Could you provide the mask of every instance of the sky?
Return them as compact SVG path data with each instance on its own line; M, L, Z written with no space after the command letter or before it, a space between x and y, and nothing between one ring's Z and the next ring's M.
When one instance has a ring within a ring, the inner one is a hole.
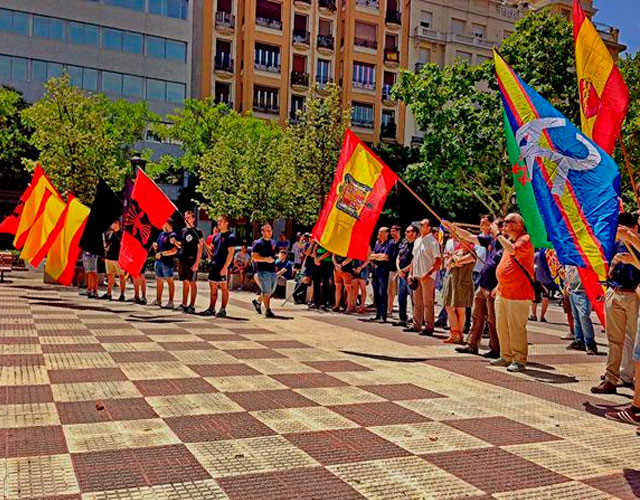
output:
M626 54L633 54L640 51L640 0L594 0L595 7L598 11L594 17L594 21L617 27L620 29L620 42L628 46Z

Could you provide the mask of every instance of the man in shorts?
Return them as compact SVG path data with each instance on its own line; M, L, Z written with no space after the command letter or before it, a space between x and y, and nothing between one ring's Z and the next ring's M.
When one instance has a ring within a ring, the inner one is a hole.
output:
M270 224L266 224L262 226L262 237L254 241L252 248L252 260L256 263L257 278L261 291L261 297L260 301L254 299L252 302L258 314L262 314L261 302L266 306L265 317L270 318L274 318L275 316L270 307L270 299L277 286L277 277L275 269L276 245L272 238L272 228Z
M219 231L212 240L211 245L211 259L209 269L210 304L208 309L201 314L205 316L209 316L226 317L226 307L228 303L229 297L228 281L229 271L234 256L236 243L235 234L229 230L229 218L223 215L218 217L217 224ZM218 294L218 287L221 291L221 307L217 314L215 310Z
M98 291L97 293L98 284L97 263L98 257L92 253L84 251L82 256L84 271L85 269L85 279L87 290L87 297L90 299L94 299L98 298Z
M197 293L197 271L199 267L203 251L204 245L203 233L195 226L195 213L192 211L185 211L185 219L186 227L182 229L180 239L177 243L180 249L178 260L178 266L179 278L182 282L182 304L179 309L184 313L195 314L195 304Z
M126 282L124 273L120 267L118 262L122 237L120 220L114 222L104 236L105 260L105 265L107 276L107 292L100 299L112 300L112 292L115 281L115 275L119 276L120 295L118 300L122 302L126 300L124 294Z
M169 290L169 302L163 307L167 309L173 309L174 305L173 301L175 293L174 272L174 257L177 253L176 240L176 234L173 230L173 225L171 221L167 221L163 226L163 230L159 235L152 247L156 252L155 270L156 276L156 287L157 297L153 305L162 307L162 297L165 280Z

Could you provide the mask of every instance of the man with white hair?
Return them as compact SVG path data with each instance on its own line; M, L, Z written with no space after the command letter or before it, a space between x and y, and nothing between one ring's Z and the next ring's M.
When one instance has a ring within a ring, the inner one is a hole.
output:
M496 295L495 306L497 331L500 344L500 357L490 363L495 366L506 366L508 371L515 372L523 371L526 365L528 349L526 328L529 308L534 296L533 280L534 268L534 249L529 236L526 232L523 218L518 214L512 213L507 215L504 221L505 226L503 231L508 237L504 237L496 223L492 224L491 231L503 248L504 252L496 270L498 284L493 293Z

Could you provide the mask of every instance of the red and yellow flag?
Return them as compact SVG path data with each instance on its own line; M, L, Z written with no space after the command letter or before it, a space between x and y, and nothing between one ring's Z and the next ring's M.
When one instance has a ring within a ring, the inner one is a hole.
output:
M15 230L14 246L17 250L23 248L31 229L35 222L39 219L45 208L46 202L50 196L59 196L57 191L44 172L41 166L37 164L31 184L25 193L28 195L20 200L23 204Z
M49 249L45 266L45 273L52 277L58 283L64 285L70 285L73 279L76 261L80 252L79 242L83 232L90 210L71 195L58 223L45 245Z
M324 248L338 255L363 260L367 258L370 239L387 196L399 177L387 166L351 131L347 129L345 136L333 184L320 216L313 229L313 236Z
M49 237L54 231L65 208L65 204L58 194L51 194L44 202L44 207L40 215L35 221L29 231L20 255L20 258L36 267L40 264L46 255L48 250L46 244Z
M576 59L576 67L579 86L582 131L608 153L612 154L629 106L629 92L621 75L608 49L590 20L586 17L579 0L574 0L573 12Z

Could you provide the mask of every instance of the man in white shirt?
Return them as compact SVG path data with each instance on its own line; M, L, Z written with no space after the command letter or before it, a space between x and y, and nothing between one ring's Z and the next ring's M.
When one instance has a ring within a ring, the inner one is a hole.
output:
M420 237L415 240L413 251L413 260L410 273L410 277L415 281L416 286L413 292L414 307L413 312L413 326L404 331L416 331L423 335L433 335L434 325L435 281L435 273L441 267L442 261L439 243L431 233L431 224L429 219L423 219L420 223Z

